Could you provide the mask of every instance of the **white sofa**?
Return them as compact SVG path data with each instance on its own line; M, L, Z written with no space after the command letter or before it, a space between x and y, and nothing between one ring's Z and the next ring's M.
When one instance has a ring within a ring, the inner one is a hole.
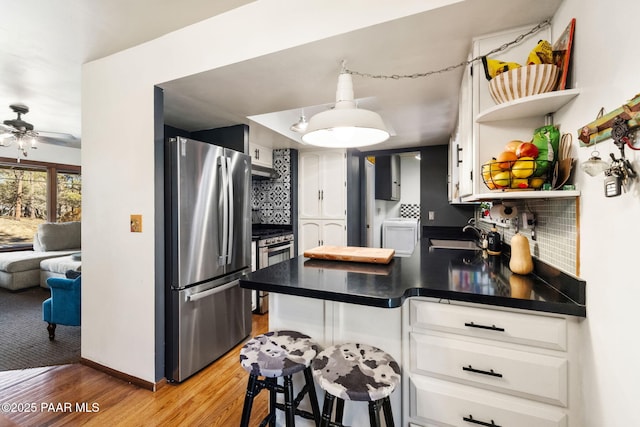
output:
M39 285L41 277L41 262L48 259L66 256L79 252L81 247L81 222L66 222L64 223L44 223L39 225L33 241L33 250L9 252L0 253L0 287L11 290L17 290Z
M51 277L66 277L66 272L70 270L81 271L81 253L77 252L70 255L45 259L40 262L40 286L44 288L48 288L47 279Z

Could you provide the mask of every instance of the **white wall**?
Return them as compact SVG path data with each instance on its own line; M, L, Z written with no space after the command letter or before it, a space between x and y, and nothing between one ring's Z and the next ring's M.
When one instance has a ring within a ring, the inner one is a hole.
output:
M296 0L274 0L267 2L255 2L172 33L153 41L87 64L83 68L82 99L83 165L83 319L82 357L146 381L155 381L154 302L156 297L154 287L154 228L164 226L154 223L154 180L153 85L339 34L424 11L449 1L426 2L417 0L399 2L371 1L307 0L303 9ZM129 233L129 214L142 214L143 233ZM202 49L202 40L207 40L207 49Z
M584 345L581 352L584 373L582 392L585 402L584 426L640 426L640 412L637 407L640 381L640 347L635 316L640 300L638 249L640 238L640 185L636 182L629 192L615 198L605 198L603 191L603 175L593 178L579 171L576 176L578 186L581 191L579 227L580 233L580 276L587 281L587 318L583 325ZM640 57L637 53L637 37L630 37L630 30L637 27L637 20L640 15L640 2L633 0L566 0L554 18L553 34L559 34L572 17L576 17L576 26L573 68L576 86L581 89L579 96L555 116L555 122L561 126L561 131L573 133L574 151L580 162L587 160L592 150L588 148L578 148L577 129L594 120L601 107L608 111L614 110L640 92ZM603 159L608 158L611 151L619 158L619 151L610 139L596 145ZM632 162L636 171L640 171L640 153L626 149L625 154Z
M401 155L401 189L400 204L420 204L420 161L416 159L414 153L410 156Z

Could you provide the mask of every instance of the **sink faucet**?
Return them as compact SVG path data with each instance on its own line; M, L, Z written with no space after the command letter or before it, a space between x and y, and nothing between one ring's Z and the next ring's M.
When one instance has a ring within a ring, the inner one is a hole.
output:
M475 233L476 237L476 244L480 247L482 247L481 243L484 239L485 233L481 230L475 226L470 223L469 224L463 227L462 232L464 233L468 231L468 230L472 230Z

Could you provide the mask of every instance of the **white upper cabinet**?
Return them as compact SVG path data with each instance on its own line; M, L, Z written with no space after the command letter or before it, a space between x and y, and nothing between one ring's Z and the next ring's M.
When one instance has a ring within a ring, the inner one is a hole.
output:
M472 82L471 67L467 66L464 71L460 89L459 106L459 113L456 131L450 142L450 184L449 199L451 203L456 203L460 202L461 198L473 194L473 139Z
M273 167L273 149L266 147L250 142L249 144L251 160L253 164L271 168Z
M307 218L333 219L346 218L346 159L344 150L330 150L332 151L301 152L299 156L299 215L300 219Z
M346 245L346 152L342 150L331 150L327 151L299 152L299 186L298 190L299 210L299 241L298 248L301 255L305 250L322 245L332 245L341 246Z
M492 191L487 188L482 179L482 164L499 155L509 141L516 140L528 141L532 139L534 130L547 124L553 113L579 94L577 89L558 91L522 98L506 103L497 105L489 93L489 83L485 76L484 68L480 60L473 63L471 77L466 72L461 85L458 130L451 142L451 167L455 168L458 159L462 161L458 164L457 177L451 171L451 201L474 202L484 200L532 198L576 197L580 191ZM553 43L550 27L548 27L501 52L493 54L491 58L509 62L516 62L524 65L529 53L535 46L539 40L545 39ZM473 39L471 58L479 57L527 32L533 25L522 27ZM574 131L570 129L560 129L561 134Z

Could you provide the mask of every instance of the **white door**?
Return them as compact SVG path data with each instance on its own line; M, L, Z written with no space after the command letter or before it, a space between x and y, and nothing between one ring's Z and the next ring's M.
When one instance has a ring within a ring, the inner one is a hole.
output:
M299 214L301 218L318 218L322 215L320 213L321 191L321 158L319 154L315 153L300 153L299 195Z
M343 151L332 151L323 153L321 164L321 182L320 186L321 194L321 217L326 218L344 218L346 215L346 206L345 202L346 196L346 163Z
M321 239L322 245L338 246L342 246L346 245L346 230L345 221L341 220L323 220Z
M374 227L375 205L375 165L365 158L365 180L366 184L365 189L365 243L366 247L375 247L374 240Z
M300 220L299 227L299 240L298 245L299 251L299 255L303 254L305 250L311 249L320 246L321 236L321 221L317 220Z

